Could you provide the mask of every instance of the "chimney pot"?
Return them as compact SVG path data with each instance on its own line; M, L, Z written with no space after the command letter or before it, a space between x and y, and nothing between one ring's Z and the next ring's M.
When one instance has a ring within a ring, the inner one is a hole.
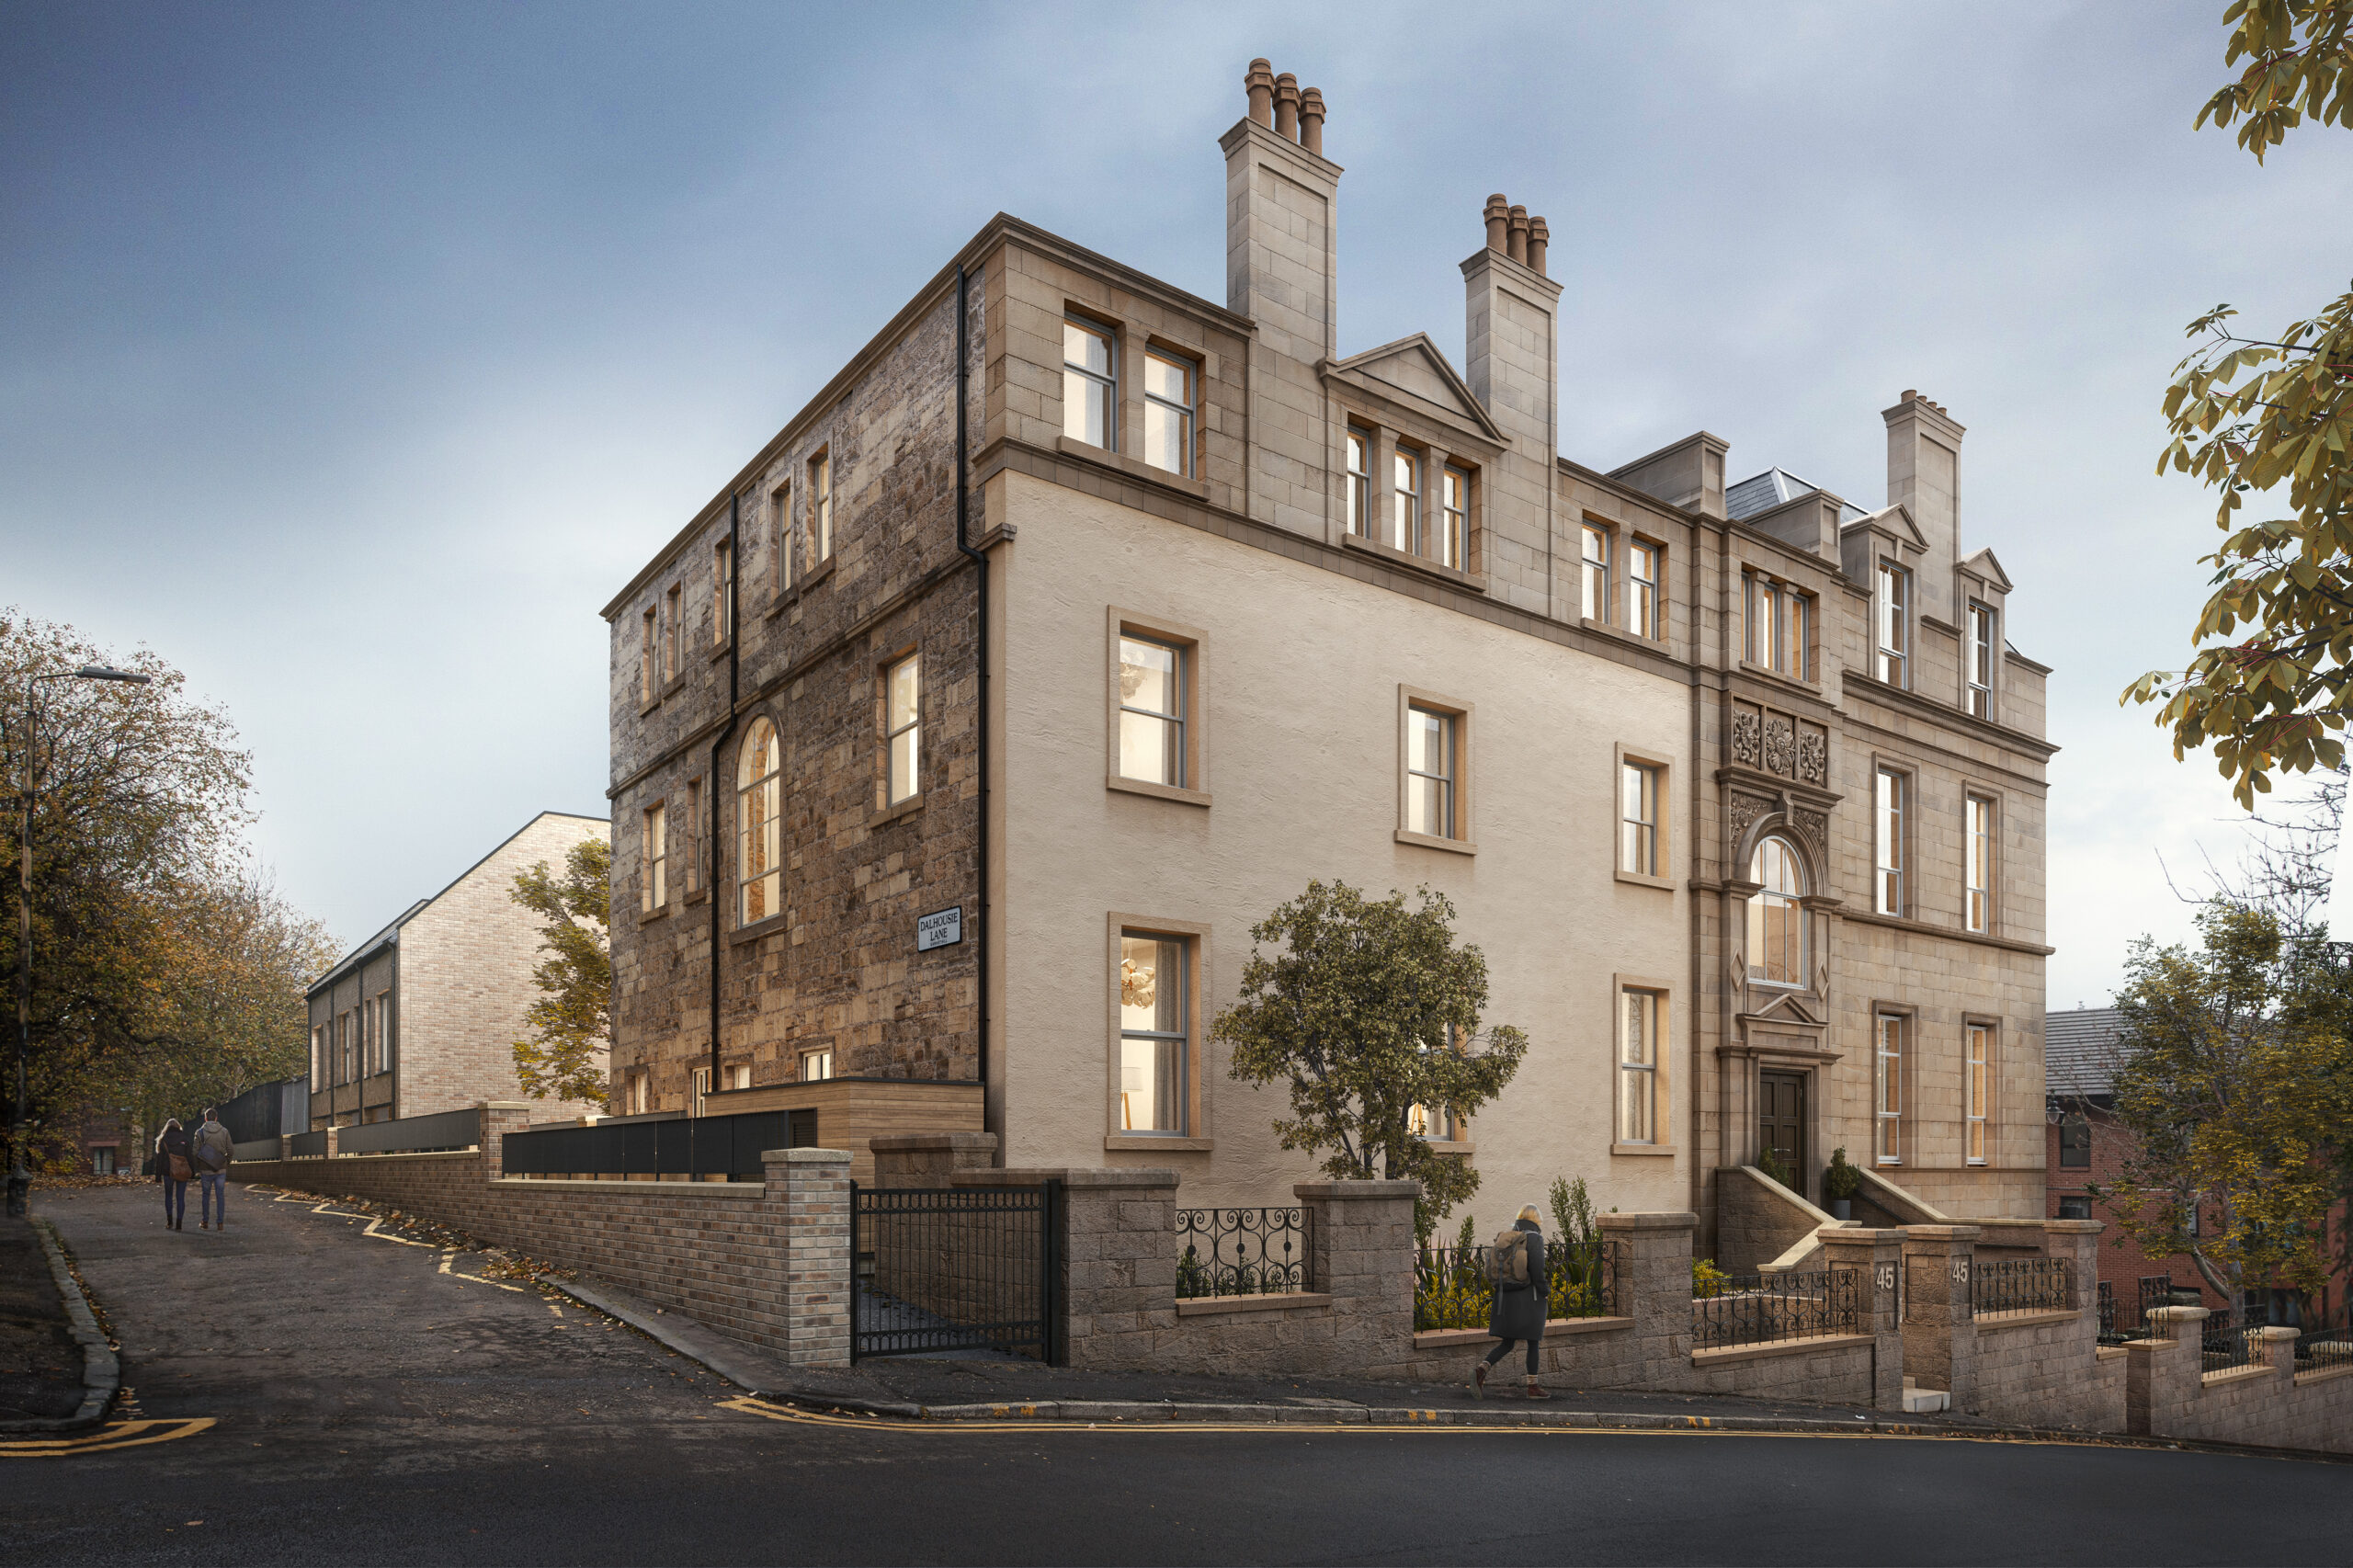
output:
M1286 72L1275 77L1274 97L1275 130L1278 135L1291 141L1297 141L1300 95L1295 74Z
M1256 123L1270 126L1272 122L1272 97L1274 81L1269 60L1259 58L1252 61L1245 75L1245 87L1248 97L1248 118Z
M1529 218L1524 205L1514 204L1509 209L1508 247L1507 254L1513 261L1525 265L1528 261Z
M1306 150L1320 156L1322 153L1322 130L1326 112L1324 99L1318 88L1309 87L1302 92L1300 108L1301 133L1302 143Z
M1902 393L1901 402L1909 403L1915 401L1918 396L1916 389L1905 389Z
M1488 198L1483 213L1486 233L1486 245L1489 250L1501 251L1506 250L1509 210L1507 199L1502 193L1495 193Z
M1545 219L1540 216L1533 216L1529 221L1527 247L1529 266L1540 276L1546 276L1546 252L1549 240L1549 231Z

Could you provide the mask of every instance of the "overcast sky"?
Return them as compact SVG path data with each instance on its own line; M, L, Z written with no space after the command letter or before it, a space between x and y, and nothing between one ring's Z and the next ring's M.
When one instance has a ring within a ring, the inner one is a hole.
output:
M2353 135L2306 130L2263 169L2192 116L2221 78L2221 4L1823 5L1242 7L388 5L61 6L15 0L0 28L0 600L120 649L149 645L231 711L256 759L256 846L292 898L356 941L542 809L606 812L606 600L995 210L1005 210L1209 298L1223 299L1222 132L1241 115L1245 62L1263 53L1329 100L1325 151L1347 169L1338 207L1344 354L1425 329L1460 362L1464 257L1493 189L1549 217L1562 300L1563 450L1606 470L1703 426L1729 439L1734 478L1774 462L1868 506L1884 501L1883 407L1915 386L1963 422L1962 547L1993 546L2018 585L2008 631L2022 652L2052 666L2051 1005L2104 1000L2131 936L2187 929L2160 869L2237 854L2237 814L2206 759L2184 764L2116 692L2143 668L2181 663L2213 528L2205 493L2155 474L2160 395L2188 318L2223 300L2273 328L2344 288Z

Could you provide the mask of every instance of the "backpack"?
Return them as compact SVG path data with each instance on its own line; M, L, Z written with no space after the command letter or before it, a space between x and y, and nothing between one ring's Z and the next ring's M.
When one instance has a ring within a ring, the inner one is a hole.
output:
M1502 1289L1526 1288L1529 1282L1527 1233L1513 1228L1498 1234L1487 1249L1486 1270L1489 1280Z

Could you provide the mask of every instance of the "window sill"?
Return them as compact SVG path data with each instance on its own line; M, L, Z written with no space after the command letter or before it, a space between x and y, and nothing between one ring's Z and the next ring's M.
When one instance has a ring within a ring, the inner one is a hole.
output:
M838 557L831 554L781 592L763 614L772 619L797 602L809 591L824 582L832 575Z
M1673 892L1677 885L1672 879L1639 873L1620 869L1615 872L1615 880L1629 884L1654 888Z
M871 833L920 811L925 803L925 793L920 790L893 805L881 810L868 822L868 830Z
M1474 841L1442 837L1416 833L1401 828L1394 831L1394 842L1469 856L1477 854L1477 847Z
M733 642L732 638L717 644L710 651L709 663L715 665L724 661L733 650Z
M731 944L743 944L756 942L767 937L780 933L786 926L790 916L788 913L769 916L747 926L741 926L728 935Z
M1658 637L1643 635L1603 619L1580 617L1580 625L1585 631L1605 634L1614 639L1640 646L1664 647L1664 640Z
M1184 1152L1207 1152L1214 1150L1213 1139L1182 1136L1125 1133L1105 1135L1103 1146L1107 1152L1143 1152L1163 1151Z
M666 904L651 911L641 911L638 915L638 924L642 926L667 917L670 907Z
M709 899L709 892L704 888L687 892L682 902L688 906L702 903Z
M662 696L658 693L649 698L642 698L637 712L641 718L651 714L661 705Z
M1485 577L1446 566L1424 557L1357 534L1343 532L1341 537L1344 549L1366 554L1465 591L1482 594L1488 592Z
M1206 504L1211 497L1208 481L1178 474L1122 453L1064 436L1057 437L1057 449L1061 454L1108 469L1127 478L1173 490Z
M1448 1156L1470 1156L1475 1153L1475 1142L1468 1139L1449 1140L1424 1140L1425 1145L1432 1153Z
M1608 1152L1612 1156L1673 1158L1677 1151L1671 1145L1640 1143L1612 1142Z
M1906 917L1858 910L1840 912L1841 918L1848 922L1878 926L1924 936L1961 941L2038 956L2052 956L2057 949L2047 946L1953 927L1939 926Z
M1819 681L1792 676L1743 660L1737 662L1735 666L1740 672L1805 694L1817 699L1824 698Z
M1209 792L1133 779L1114 774L1106 778L1106 789L1207 808L1212 802Z

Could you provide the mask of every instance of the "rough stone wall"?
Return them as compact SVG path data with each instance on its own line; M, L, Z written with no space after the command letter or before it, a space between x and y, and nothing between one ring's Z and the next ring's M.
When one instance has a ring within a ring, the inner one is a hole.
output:
M1815 1233L1827 1217L1802 1206L1784 1188L1751 1166L1718 1172L1719 1208L1715 1263L1727 1274L1754 1273Z
M856 373L785 429L742 483L736 520L736 711L714 764L712 746L728 723L728 642L714 635L714 547L729 536L729 507L716 503L612 608L611 748L615 820L615 1086L634 1068L650 1069L653 1109L686 1108L693 1070L710 1063L710 899L719 900L722 1071L748 1065L753 1086L795 1081L802 1051L830 1046L835 1075L951 1079L975 1075L976 585L955 541L955 312L949 290L931 298L869 351ZM743 748L758 720L777 726L781 754L782 913L745 926L735 875L741 854L737 790ZM894 807L887 802L884 671L910 652L921 656L917 796ZM644 701L639 678L642 613L669 616L674 588L682 617L680 669ZM664 904L644 909L643 812L658 801L667 806L669 864ZM919 956L914 949L916 915L961 905L965 941ZM832 553L817 557L812 511L813 460L829 465ZM983 289L972 290L974 408L979 408ZM976 488L972 535L984 528Z
M1970 1412L2006 1425L2112 1432L2126 1428L2126 1358L2099 1352L2097 1314L2086 1311L2029 1315L2014 1320L1984 1319L1974 1323L1973 1401Z
M231 1166L233 1180L375 1200L453 1224L482 1240L593 1276L745 1341L784 1352L795 1364L847 1364L847 1154L830 1151L779 1151L763 1183L565 1182L498 1178L496 1137L520 1129L527 1113L495 1110L487 1152L240 1162ZM802 1157L824 1155L835 1163L813 1163Z
M2268 1364L2209 1375L2202 1373L2200 1341L2207 1308L2168 1308L2152 1312L2152 1332L2172 1333L2172 1339L2134 1341L2126 1345L2128 1429L2136 1435L2191 1438L2353 1453L2353 1368L2297 1376L2293 1369L2294 1330L2263 1329L2260 1350Z
M607 837L610 826L600 819L543 812L450 885L405 924L400 931L395 1060L399 1114L404 1119L517 1096L520 1092L511 1049L527 1032L524 1012L538 994L531 972L545 955L537 915L510 898L516 876L540 862L560 876L569 850L586 839ZM543 1120L602 1109L599 1104L546 1099L534 1104Z

